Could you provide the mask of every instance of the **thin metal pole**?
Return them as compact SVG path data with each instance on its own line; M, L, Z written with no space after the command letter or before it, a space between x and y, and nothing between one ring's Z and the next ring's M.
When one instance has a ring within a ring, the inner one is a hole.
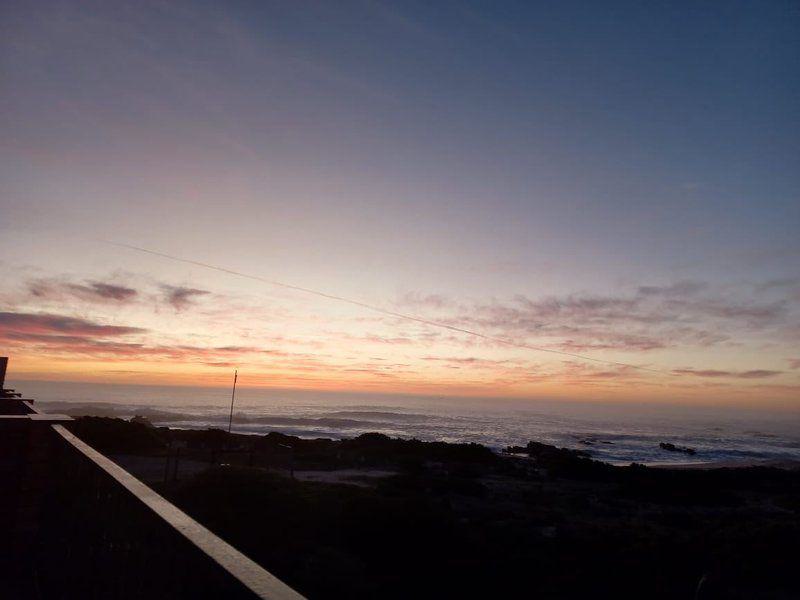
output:
M229 420L229 426L228 433L231 433L234 404L236 385L237 380L238 376L238 369L236 369L235 372L232 392L231 401L230 413Z

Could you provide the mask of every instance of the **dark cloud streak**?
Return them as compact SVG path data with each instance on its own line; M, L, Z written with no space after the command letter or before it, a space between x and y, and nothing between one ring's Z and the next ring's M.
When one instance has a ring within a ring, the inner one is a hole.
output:
M74 283L53 279L40 279L29 282L28 287L31 294L37 298L47 300L60 300L65 296L71 296L88 302L105 303L125 303L133 300L139 295L136 289L107 282L89 281L82 284Z
M200 289L181 286L173 286L165 284L161 286L165 300L177 311L181 311L191 306L196 298L209 294L210 292Z
M679 375L688 375L705 378L726 378L749 379L759 379L771 377L782 374L781 371L759 369L743 371L734 371L707 369L699 369L685 368L683 369L676 369L672 372Z

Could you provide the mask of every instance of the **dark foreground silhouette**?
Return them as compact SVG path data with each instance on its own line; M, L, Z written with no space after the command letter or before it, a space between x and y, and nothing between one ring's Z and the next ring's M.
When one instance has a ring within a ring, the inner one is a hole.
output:
M703 470L654 469L636 465L616 467L593 460L585 453L532 442L501 456L480 445L391 439L381 434L366 434L350 440L305 440L276 433L260 436L230 435L220 430L182 431L105 418L80 418L69 427L83 439L149 480L155 489L292 586L312 598L504 597L583 598L800 598L800 582L796 559L800 554L800 472L761 467Z

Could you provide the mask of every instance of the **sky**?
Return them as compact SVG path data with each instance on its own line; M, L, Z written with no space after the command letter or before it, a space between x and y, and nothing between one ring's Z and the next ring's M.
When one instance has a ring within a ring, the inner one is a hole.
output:
M434 394L800 406L800 8L795 2L238 2L11 2L0 6L0 341L15 378L130 383L224 385L238 366L243 385ZM114 245L109 240L321 292L448 326L443 328L348 303Z

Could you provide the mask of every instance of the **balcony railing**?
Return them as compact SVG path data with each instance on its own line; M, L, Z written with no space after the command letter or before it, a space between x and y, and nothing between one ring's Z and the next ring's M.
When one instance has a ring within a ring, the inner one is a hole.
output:
M5 453L2 475L8 485L3 509L12 522L0 552L4 585L14 598L211 598L296 600L302 596L65 428L51 422L28 405L32 412L0 418ZM8 453L12 444L19 453L11 461Z

